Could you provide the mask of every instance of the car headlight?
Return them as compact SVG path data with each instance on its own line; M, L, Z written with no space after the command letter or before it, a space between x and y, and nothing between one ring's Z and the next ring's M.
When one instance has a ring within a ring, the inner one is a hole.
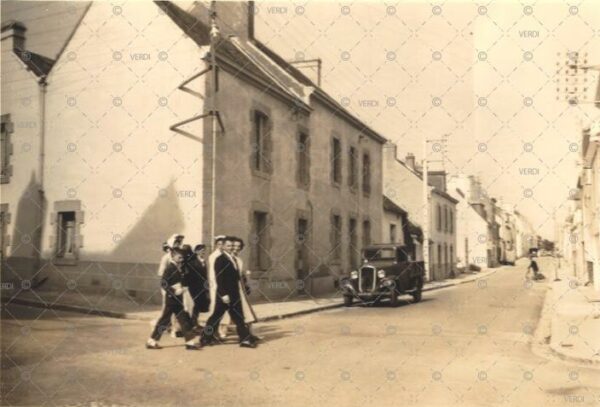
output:
M358 279L358 271L354 270L355 271L351 271L350 276L351 279Z
M379 278L383 278L387 275L386 274L385 270L381 269L377 271L377 275Z

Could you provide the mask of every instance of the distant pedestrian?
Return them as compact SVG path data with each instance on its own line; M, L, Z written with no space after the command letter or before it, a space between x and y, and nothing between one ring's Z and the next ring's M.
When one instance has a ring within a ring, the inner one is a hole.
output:
M536 280L538 279L538 275L539 269L536 259L536 254L534 253L530 253L530 263L527 269L526 278L529 279L530 273L532 270L533 272L533 279Z
M155 325L150 337L146 343L146 349L162 349L158 343L164 331L168 329L171 323L171 318L174 314L181 327L185 341L185 346L187 350L196 350L200 349L200 344L195 341L195 335L189 315L184 311L183 304L183 269L184 252L179 248L175 248L171 250L171 259L167 265L161 278L161 288L164 290L165 294L161 315Z

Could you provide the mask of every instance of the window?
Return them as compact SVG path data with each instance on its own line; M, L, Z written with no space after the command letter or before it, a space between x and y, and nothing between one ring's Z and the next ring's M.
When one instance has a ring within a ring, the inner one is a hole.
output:
M309 186L310 182L309 140L309 136L304 132L298 133L297 146L297 176L298 186L303 187Z
M1 116L1 144L0 148L1 162L0 175L1 183L8 183L12 174L12 166L10 163L10 157L12 153L11 133L13 132L13 125L10 119L10 115L6 114Z
M358 183L358 176L357 153L355 147L349 147L349 154L348 183L351 189L356 188Z
M444 232L448 232L448 208L445 204L444 209L444 222L443 220L444 228Z
M338 138L334 137L332 139L332 155L331 159L332 167L331 172L332 170L332 182L335 184L341 184L342 180L342 155L341 142Z
M442 248L441 244L438 244L437 246L438 256L436 270L438 274L441 269L442 262Z
M450 207L449 214L449 233L453 233L454 231L454 226L453 221L454 223L453 216L453 212L451 208Z
M0 263L3 264L6 259L6 248L8 245L9 238L7 234L8 226L10 222L10 215L8 211L8 204L0 204Z
M75 218L75 211L57 212L57 234L56 251L55 255L57 258L74 259L77 257L77 243L78 239L77 234L77 226Z
M266 212L258 211L254 211L253 214L251 255L251 262L252 266L255 270L264 271L268 269L270 260L269 255L268 226L268 215Z
M390 230L389 228L390 237L390 241L391 243L395 243L397 238L397 226L394 224L390 224Z
M448 271L448 247L446 243L444 243L444 266L443 271L444 269L445 275ZM446 275L443 276L446 277Z
M363 223L363 247L370 245L371 241L371 224L369 220L364 220Z
M363 163L362 184L363 192L367 194L370 193L371 187L371 166L370 157L368 153L364 153L363 156Z
M441 231L442 225L442 212L441 207L438 203L436 206L437 210L436 216L437 214L436 221L436 227L437 231Z
M349 237L349 254L348 252L349 259L349 263L350 267L354 269L354 268L358 267L357 258L357 254L360 253L360 248L358 247L357 228L357 220L354 218L349 218L349 227L348 231Z
M255 109L252 114L253 127L252 128L252 145L251 164L253 170L264 173L271 173L271 163L270 132L271 124L267 115Z
M61 265L76 265L79 258L80 250L83 246L83 237L80 230L81 226L84 222L84 213L81 209L81 201L77 200L54 201L54 210L50 216L50 222L53 226L54 234L50 236L50 244L54 251L53 263Z
M331 239L332 249L331 251L332 255L332 259L337 261L341 260L341 255L342 233L342 223L340 215L334 214L331 219Z

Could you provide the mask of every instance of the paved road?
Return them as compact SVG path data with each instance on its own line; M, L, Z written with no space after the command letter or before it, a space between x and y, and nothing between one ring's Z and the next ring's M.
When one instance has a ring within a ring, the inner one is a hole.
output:
M444 406L600 405L600 371L539 357L531 351L531 344L546 290L545 284L524 285L523 266L503 269L484 280L428 293L421 304L404 304L398 308L366 306L335 310L277 322L261 324L255 328L267 341L256 350L242 349L234 344L212 347L196 352L185 351L177 340L165 338L166 349L149 352L142 347L150 328L147 323L94 317L21 307L4 308L2 316L2 404L51 405L96 405L309 406L397 406L401 405Z

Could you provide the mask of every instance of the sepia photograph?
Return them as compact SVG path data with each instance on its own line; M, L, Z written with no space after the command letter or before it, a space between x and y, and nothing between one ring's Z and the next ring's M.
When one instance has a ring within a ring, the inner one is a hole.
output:
M190 406L219 407L398 407L600 406L600 0L305 0L299 1L1 0L0 329L0 405L69 407Z

